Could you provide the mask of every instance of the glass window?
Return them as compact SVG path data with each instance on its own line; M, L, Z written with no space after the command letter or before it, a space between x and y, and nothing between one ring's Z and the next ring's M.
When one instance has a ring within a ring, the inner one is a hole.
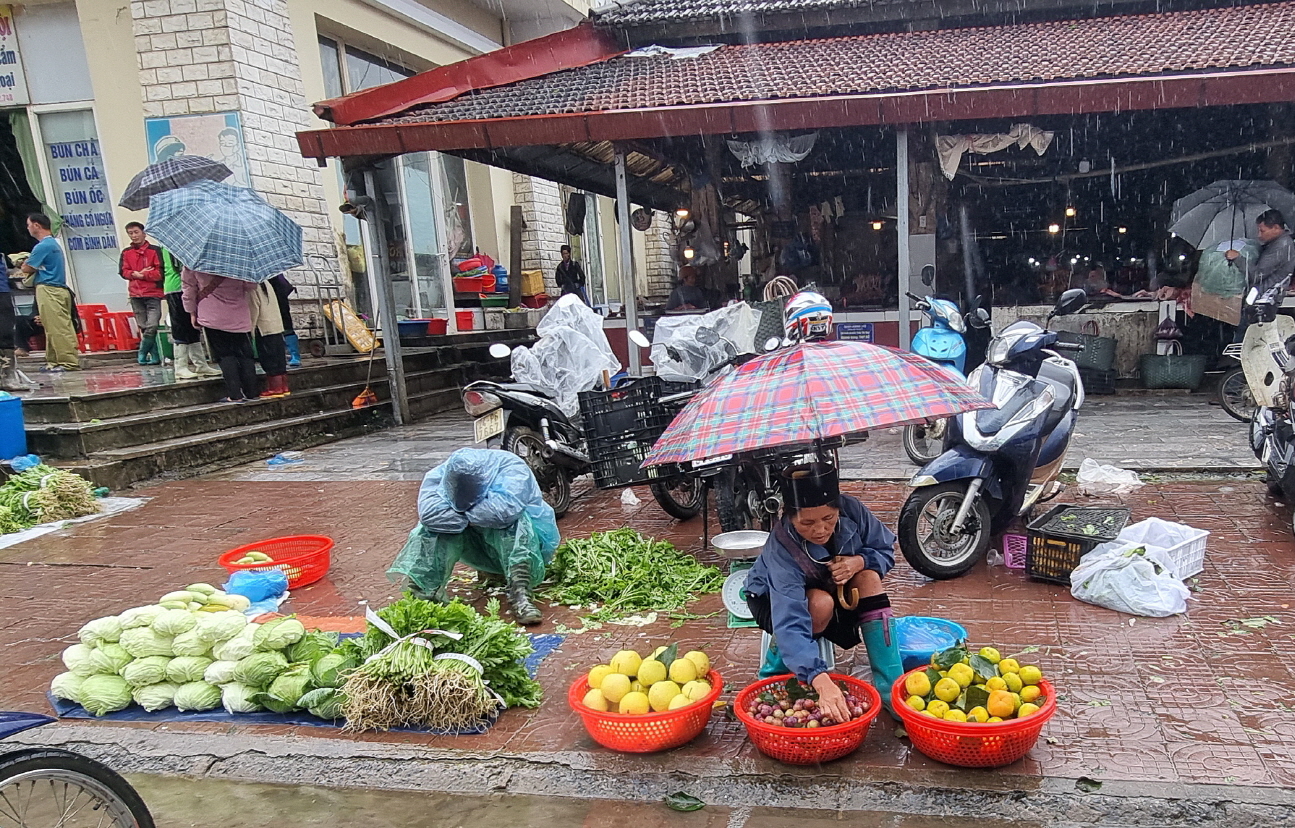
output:
M400 318L409 318L417 316L408 258L407 231L404 212L400 207L402 203L401 183L397 173L397 161L389 158L375 167L374 178L378 191L373 197L383 200L385 207L381 210L384 235L387 249L387 268L395 301L395 311Z
M338 46L337 42L322 36L318 38L324 84L327 97L332 98L340 97L344 94L344 90Z
M448 264L440 248L439 231L433 191L431 156L427 153L418 153L402 157L405 185L405 205L409 217L410 237L413 252L417 307L422 316L427 316L432 309L446 308L443 277Z
M62 217L64 224L60 236L77 278L79 301L89 304L107 303L118 304L121 282L116 272L118 245L113 214L113 201L108 192L93 113L90 109L40 114L39 120L46 161L53 187L51 205Z
M409 77L417 73L404 67L358 49L346 47L347 70L350 87L350 92L356 92Z
M446 219L446 230L447 250L451 258L471 257L474 253L474 246L469 205L465 165L463 159L452 155L440 154L443 177L443 201Z

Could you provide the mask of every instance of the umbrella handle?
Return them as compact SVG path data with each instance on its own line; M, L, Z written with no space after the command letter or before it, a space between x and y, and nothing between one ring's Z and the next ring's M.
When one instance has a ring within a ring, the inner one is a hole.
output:
M837 585L837 595L838 603L845 609L852 610L858 606L860 599L858 588L851 588L849 601L845 596L845 585Z

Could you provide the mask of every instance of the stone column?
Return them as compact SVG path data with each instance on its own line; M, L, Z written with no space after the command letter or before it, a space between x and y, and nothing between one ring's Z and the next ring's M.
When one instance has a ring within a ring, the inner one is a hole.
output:
M554 297L558 295L555 278L556 268L561 259L560 248L566 241L564 213L559 184L551 181L518 174L513 174L515 203L522 207L526 228L523 233L522 264L523 270L543 270L547 294Z
M646 232L646 255L645 272L646 278L645 295L649 298L667 298L672 291L677 272L675 243L671 223L675 217L669 212L654 211L652 224Z
M320 168L300 156L294 133L312 126L286 0L130 0L146 117L239 112L251 186L302 226L306 265L288 274L298 288L297 299L312 299L319 294L318 287L344 286L336 238L324 192Z

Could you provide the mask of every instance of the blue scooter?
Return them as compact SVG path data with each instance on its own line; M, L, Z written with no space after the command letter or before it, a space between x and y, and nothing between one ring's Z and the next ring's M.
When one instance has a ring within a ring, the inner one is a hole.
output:
M918 330L912 341L912 351L940 365L956 370L960 374L965 373L967 348L964 338L967 323L954 301L928 296L923 299L909 292L908 296L917 309L927 314L933 324ZM940 419L932 422L905 426L903 433L903 446L910 460L920 467L932 461L943 452L948 420Z
M897 536L903 556L916 571L932 579L948 579L967 573L986 552L993 536L1004 531L1016 517L1024 514L1036 503L1056 493L1058 477L1085 393L1075 363L1058 355L1057 350L1079 351L1082 345L1057 342L1057 334L1028 321L1017 321L1000 332L989 344L985 363L971 372L967 382L996 407L963 413L949 420L946 451L916 473L911 482L913 489L900 511ZM1079 312L1088 302L1084 290L1075 288L1063 294L1048 318Z

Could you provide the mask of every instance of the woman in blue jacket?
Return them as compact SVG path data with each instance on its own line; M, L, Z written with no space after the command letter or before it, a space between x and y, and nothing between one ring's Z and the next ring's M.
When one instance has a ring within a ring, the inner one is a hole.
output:
M822 463L791 467L783 476L784 516L776 523L745 584L749 606L758 625L774 639L759 672L762 678L792 671L801 682L814 686L825 709L839 721L848 719L843 694L830 679L815 640L820 636L847 650L862 642L867 647L873 682L890 711L890 688L903 671L898 645L891 631L892 610L882 580L894 564L894 535L853 496L840 494L836 470ZM859 598L855 607L842 606L838 594L852 604L855 589Z

